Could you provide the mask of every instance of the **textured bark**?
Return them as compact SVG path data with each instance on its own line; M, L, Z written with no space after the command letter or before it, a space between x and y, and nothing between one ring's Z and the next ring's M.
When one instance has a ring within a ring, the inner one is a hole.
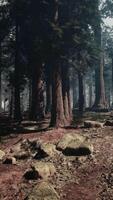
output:
M51 119L50 126L53 126L58 128L59 127L64 126L66 125L66 121L64 113L63 97L62 92L62 83L61 68L60 63L59 59L60 61L59 55L56 59L56 55L54 55L54 61L52 67L53 67L52 76L52 104L51 115ZM55 23L57 25L59 22L59 11L58 13L59 5L59 0L54 0L54 7L53 11L54 9L53 18L53 23Z
M64 112L65 117L68 123L70 120L70 107L69 100L70 102L69 93L69 79L68 75L69 77L68 70L65 66L63 67L62 68L62 84L63 98Z
M93 109L98 111L99 110L103 110L108 108L108 106L105 95L105 91L104 80L104 57L102 52L101 51L100 58L99 66L96 70L95 73L95 80L96 94L95 105L94 103Z
M63 99L62 92L62 81L61 72L61 68L59 64L58 62L58 64L54 66L53 72L52 85L52 102L51 119L50 126L53 126L58 128L59 127L65 126L66 125L66 121L64 113Z
M95 72L95 102L93 108L93 109L97 111L99 110L99 111L107 108L108 106L106 100L105 94L104 79L104 55L102 51L102 40L101 31L102 33L101 26L100 16L98 13L99 19L97 25L95 28L95 39L98 49L99 53L98 60L96 63L97 66ZM99 5L98 6L99 8Z

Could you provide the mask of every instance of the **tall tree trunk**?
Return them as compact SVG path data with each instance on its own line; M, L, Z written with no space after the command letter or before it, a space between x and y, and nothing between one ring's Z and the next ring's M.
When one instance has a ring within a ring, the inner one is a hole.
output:
M50 113L51 109L52 99L52 86L50 82L48 80L46 83L46 114Z
M52 79L52 104L51 115L51 119L50 126L61 127L59 126L64 126L66 122L65 116L64 113L63 96L62 95L62 83L61 68L60 63L59 59L60 61L59 55L57 59L55 54L54 56L54 62L52 68L53 66ZM53 24L54 22L57 26L59 23L59 11L58 13L59 5L59 0L54 0L54 7L53 11L54 9L53 18Z
M2 77L1 67L1 63L0 61L0 113L2 110L2 80L1 79L2 79L1 75ZM1 59L1 58L0 57L0 59Z
M31 85L32 83L31 88L32 88L31 91L31 98L30 113L30 119L33 120L37 120L37 67L35 67L37 66L33 67L32 72L32 76Z
M15 44L16 42L15 49L15 73L14 71L15 77L14 92L14 119L18 121L19 120L20 122L21 118L21 114L20 101L20 77L19 62L19 52L20 54L19 49L19 28L18 19L16 19L16 40Z
M104 80L104 56L102 52L101 51L100 58L99 67L96 69L95 74L95 80L96 94L95 94L96 96L95 103L93 107L94 110L100 111L108 108L108 106L105 95L105 91Z
M1 42L0 45L0 112L2 112L2 53Z
M71 102L70 87L69 75L69 71L67 67L65 66L63 67L62 68L62 86L63 96L64 112L65 117L67 121L67 124L71 125L70 124L72 120L72 115Z
M46 114L50 113L51 111L52 97L52 80L51 65L49 64L47 65L46 74Z
M78 89L78 79L76 78L77 79L73 78L72 82L73 96L73 108L77 108L78 106L78 92L79 94Z
M92 108L93 100L93 91L92 80L92 76L91 79L89 83L89 108Z
M112 107L113 105L113 57L112 60L112 91L111 89L112 93Z
M13 114L14 108L14 88L12 86L10 89L10 95L9 100L10 98L9 109L9 116L12 120L13 118L14 112Z
M68 123L69 120L70 122L70 112L69 105L69 101L68 92L69 94L68 88L69 90L68 83L69 85L68 80L69 82L68 78L69 74L68 73L68 69L64 66L62 69L62 84L63 98L64 112L65 117Z
M80 114L82 114L84 109L84 93L83 80L83 75L80 71L78 74L79 86L79 110Z
M42 76L43 72L42 64L39 64L38 67L36 65L33 69L32 74L32 97L31 104L30 119L33 120L37 120L37 119L39 120L43 118L44 118L44 98L43 93L44 91L43 80Z
M65 126L66 121L64 113L63 97L62 94L62 85L61 68L59 63L55 65L54 66L53 70L52 85L52 102L51 119L50 126L57 127L57 128L63 126Z
M97 5L98 7L97 6L98 14L98 19L97 26L95 28L95 40L98 48L99 54L98 61L96 63L97 66L95 72L95 102L93 108L93 109L98 111L99 109L99 111L107 108L107 104L105 96L104 78L104 55L102 51L102 37L101 33L102 33L101 27L101 23L99 11L99 4Z

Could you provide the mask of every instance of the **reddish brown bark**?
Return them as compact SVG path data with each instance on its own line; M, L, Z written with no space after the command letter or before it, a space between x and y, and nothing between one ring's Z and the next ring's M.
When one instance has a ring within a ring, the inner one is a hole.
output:
M106 99L105 93L104 78L104 60L103 51L102 53L101 51L100 56L99 68L96 69L95 75L96 83L95 82L96 88L96 96L95 103L93 107L93 109L98 111L99 110L103 110L108 108L108 105Z
M63 98L64 110L64 114L67 121L67 124L71 125L70 124L72 120L72 114L71 103L70 88L69 77L69 73L68 68L64 67L63 66L62 73L63 88Z
M51 117L51 121L50 126L53 126L59 128L57 127L62 127L66 125L66 121L64 113L63 97L62 94L62 81L61 72L61 68L59 64L58 62L58 64L54 66L53 72L52 89L52 106Z

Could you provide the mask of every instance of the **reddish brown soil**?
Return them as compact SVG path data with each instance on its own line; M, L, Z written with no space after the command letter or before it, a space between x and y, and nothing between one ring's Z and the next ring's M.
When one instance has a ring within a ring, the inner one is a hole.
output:
M79 129L68 129L50 130L46 132L23 134L16 135L12 137L5 139L4 143L0 144L0 148L6 152L8 152L11 147L22 138L27 138L32 139L39 138L43 141L55 142L61 138L63 134L70 133L70 132L79 133L87 136L91 141L94 146L94 151L93 155L88 157L84 160L80 161L76 159L70 160L71 166L69 169L69 177L65 178L63 174L67 168L63 166L62 158L56 158L55 163L56 161L56 167L58 167L58 173L60 174L60 178L56 177L50 182L55 183L56 189L61 197L61 200L113 200L113 128L105 128L103 129L93 129L89 130ZM0 164L0 200L24 200L25 198L30 192L32 188L39 181L26 181L23 177L24 172L29 168L31 161L30 160L26 161L18 162L17 165L6 165Z

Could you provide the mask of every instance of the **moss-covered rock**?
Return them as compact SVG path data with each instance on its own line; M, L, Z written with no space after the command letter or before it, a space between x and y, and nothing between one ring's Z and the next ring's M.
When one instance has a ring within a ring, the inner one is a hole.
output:
M51 163L47 162L37 162L33 164L32 163L31 169L32 167L32 170L38 173L38 177L45 179L46 179L51 176L53 176L56 172L55 166Z
M60 198L56 191L55 190L52 185L46 182L43 182L39 184L40 185L35 186L33 190L29 196L28 195L27 200L59 200Z

